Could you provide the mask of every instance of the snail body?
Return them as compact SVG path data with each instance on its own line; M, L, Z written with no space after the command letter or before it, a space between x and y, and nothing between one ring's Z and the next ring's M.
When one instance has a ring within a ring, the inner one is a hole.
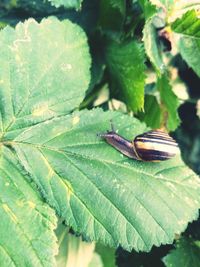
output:
M114 147L123 154L130 158L137 160L154 162L158 161L162 161L170 159L179 153L178 145L175 140L166 133L160 130L152 130L144 133L135 137L134 141L130 141L119 135L115 132L112 124L112 130L105 133L99 134L99 136L105 139L108 143Z

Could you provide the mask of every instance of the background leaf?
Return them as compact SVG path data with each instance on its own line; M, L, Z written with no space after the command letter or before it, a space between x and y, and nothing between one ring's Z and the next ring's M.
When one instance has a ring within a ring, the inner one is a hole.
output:
M163 108L163 109L166 114L167 125L167 129L170 131L172 131L176 129L180 122L180 120L178 114L178 109L179 103L177 97L172 90L171 86L168 79L166 75L163 75L162 77L158 79L157 86L158 89L160 93L161 102L164 107Z
M123 23L124 23L126 8L126 4L124 0L100 0L99 7L99 25L103 31L112 31L116 32L122 30Z
M140 5L141 6L144 13L145 19L147 20L153 16L156 12L156 6L151 4L152 3L148 0L140 0L138 1Z
M177 40L175 39L176 42L178 42L178 48L182 57L187 63L196 72L199 77L200 75L200 43L200 35L199 31L200 23L199 14L197 11L193 10L186 13L181 19L177 19L172 25L172 30L177 33Z
M93 243L87 243L82 241L80 237L77 237L69 233L67 227L61 224L60 224L57 230L56 230L58 238L59 248L59 254L56 258L57 266L62 267L88 267L94 256L94 252L95 244Z
M179 240L178 240L176 244L176 248L169 253L169 255L165 256L163 260L166 266L169 267L177 267L181 266L188 267L199 267L200 265L200 246L191 239L189 238L183 238Z
M165 66L162 57L161 51L159 47L158 40L158 34L154 25L153 24L153 18L150 18L145 24L143 31L143 37L145 50L149 58L159 75L161 75L163 72L164 74Z
M100 258L99 254L95 253L94 252L93 257L90 263L89 262L89 267L106 267L106 265L104 266L102 262L101 257Z
M163 120L163 113L159 104L156 98L156 96L147 94L146 96L145 94L145 99L144 112L138 113L140 120L144 121L147 125L148 126L154 129L160 128Z
M107 267L116 267L115 260L115 249L107 247L97 243L96 246L95 250L101 258L104 265L102 266Z
M121 43L113 42L109 44L106 48L106 59L110 76L111 76L111 85L112 89L115 93L120 91L125 101L129 108L135 112L143 109L144 101L144 95L145 75L144 73L145 69L144 58L144 54L143 49L141 45L135 41Z
M81 4L83 0L47 0L50 1L52 4L53 5L58 8L58 7L63 6L67 8L72 8L79 9L81 8Z
M177 19L176 21L172 23L171 27L174 32L179 33L182 35L186 36L190 36L195 37L198 39L200 39L200 34L199 30L200 24L200 19L198 18L199 14L199 12L195 10L191 10L193 11L189 11L183 15L181 19Z
M198 0L192 0L188 1L188 0L175 1L171 0L150 0L151 3L159 7L162 7L165 12L166 13L168 22L172 22L176 19L180 17L188 11L194 9L198 9L200 8L200 4Z

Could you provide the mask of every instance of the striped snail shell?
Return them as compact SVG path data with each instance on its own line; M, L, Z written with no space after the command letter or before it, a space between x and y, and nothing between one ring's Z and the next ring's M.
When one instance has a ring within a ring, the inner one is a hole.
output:
M134 151L138 158L138 159L146 161L161 161L169 159L173 157L179 153L179 150L178 145L172 137L171 137L166 133L160 130L154 130L147 132L137 136L134 140L133 143L133 147Z
M134 141L130 141L117 134L114 129L112 123L111 125L112 129L106 133L97 134L103 138L111 145L116 149L126 156L136 160L149 161L153 162L167 160L175 156L180 152L177 144L174 139L164 132L160 130L155 130L149 131L135 137Z

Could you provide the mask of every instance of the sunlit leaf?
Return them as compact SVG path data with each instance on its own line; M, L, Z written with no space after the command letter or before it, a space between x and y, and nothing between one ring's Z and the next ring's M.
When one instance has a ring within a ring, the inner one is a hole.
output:
M175 233L179 233L186 228L188 221L197 218L200 199L200 183L198 178L191 170L186 167L179 157L162 163L148 163L129 160L98 137L96 133L103 132L110 128L110 120L112 119L118 133L131 140L136 135L145 131L146 127L137 120L115 112L103 112L99 110L79 112L33 126L28 130L23 130L9 143L15 151L20 162L36 184L43 196L48 202L75 232L82 233L87 240L96 240L112 246L120 245L128 250L134 249L148 251L154 245L158 246L173 241ZM7 135L4 138L6 143Z

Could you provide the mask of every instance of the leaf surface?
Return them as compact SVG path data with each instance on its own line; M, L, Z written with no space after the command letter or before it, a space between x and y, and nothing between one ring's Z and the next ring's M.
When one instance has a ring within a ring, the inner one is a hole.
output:
M116 258L115 254L116 250L112 248L107 247L100 244L96 244L95 250L101 258L103 263L103 266L106 267L116 267L115 260L116 262Z
M138 1L144 13L145 19L147 20L153 16L156 12L156 6L151 4L152 3L148 0L140 0Z
M75 232L82 233L85 238L92 240L97 240L112 246L120 245L128 250L134 249L148 251L154 245L158 246L162 243L172 243L175 233L179 233L186 228L188 221L197 218L200 201L200 181L191 170L184 166L183 162L177 157L164 163L146 163L129 160L98 137L96 133L103 132L110 128L109 122L111 118L117 130L128 139L132 139L135 135L146 131L145 126L135 119L113 112L103 112L99 110L79 112L33 126L28 131L24 131L12 141L8 141L15 151L20 162L37 185L43 196L51 206L55 208L58 214L66 220L67 225L71 225Z
M126 10L126 4L124 0L101 0L99 4L99 26L100 26L102 30L111 32L112 31L116 32L122 30L122 27L124 22Z
M200 76L200 44L200 32L199 30L200 26L200 22L199 15L198 11L192 10L183 15L182 18L176 20L172 25L172 30L176 33L175 38L175 42L177 42L177 45L181 55L188 65L193 68L193 70L198 74L196 75Z
M200 267L200 248L199 244L195 243L192 239L186 238L181 238L183 239L177 241L176 246L177 247L168 254L168 255L163 258L164 264L165 262L166 267L175 267L179 266L190 267Z
M179 19L172 23L171 27L174 32L179 33L182 35L187 36L195 37L198 39L200 39L200 29L199 31L200 25L199 12L195 10L191 10L186 13Z
M56 228L56 217L54 212L48 205L44 204L39 195L31 185L24 179L25 173L19 164L14 154L7 147L1 147L0 170L0 218L0 261L2 267L7 266L15 267L16 266L36 266L40 267L49 266L55 267L55 259L54 257L57 252L56 237L53 230Z
M153 18L150 18L145 24L143 31L143 38L145 50L149 58L159 75L162 75L160 74L164 73L165 67L162 57L162 55L161 51L159 47L158 40L158 35L155 27L153 24Z
M1 95L0 112L1 110L0 123L0 131L2 138L5 132L9 131L16 132L20 129L25 128L46 120L68 113L79 105L88 87L90 76L89 72L90 62L86 37L83 31L76 25L67 20L60 22L55 18L45 19L39 25L35 20L30 19L23 24L19 23L15 30L7 26L1 33L0 39L1 59L0 79ZM48 47L46 44L48 39Z
M159 104L156 97L157 96L145 94L144 112L139 113L139 116L140 120L144 121L147 125L148 126L154 129L160 128L163 120L163 113Z
M163 112L166 113L167 124L167 128L170 132L171 131L175 130L178 126L180 122L179 116L178 115L178 111L179 103L177 97L172 90L172 88L171 86L168 78L167 75L161 75L163 76L159 78L157 83L157 87L160 93L161 103L163 106Z
M135 112L143 109L144 101L144 95L145 75L144 73L145 69L144 58L144 54L143 49L141 45L135 41L133 41L126 43L122 43L112 42L107 46L106 51L106 59L108 66L109 72L111 76L111 86L113 91L120 91L125 101L129 108Z
M189 0L191 1L185 0L180 0L176 1L170 0L150 0L150 2L158 7L162 7L164 11L166 14L168 22L172 22L176 19L179 18L188 11L191 10L196 9L197 11L200 7L200 5L199 0Z

